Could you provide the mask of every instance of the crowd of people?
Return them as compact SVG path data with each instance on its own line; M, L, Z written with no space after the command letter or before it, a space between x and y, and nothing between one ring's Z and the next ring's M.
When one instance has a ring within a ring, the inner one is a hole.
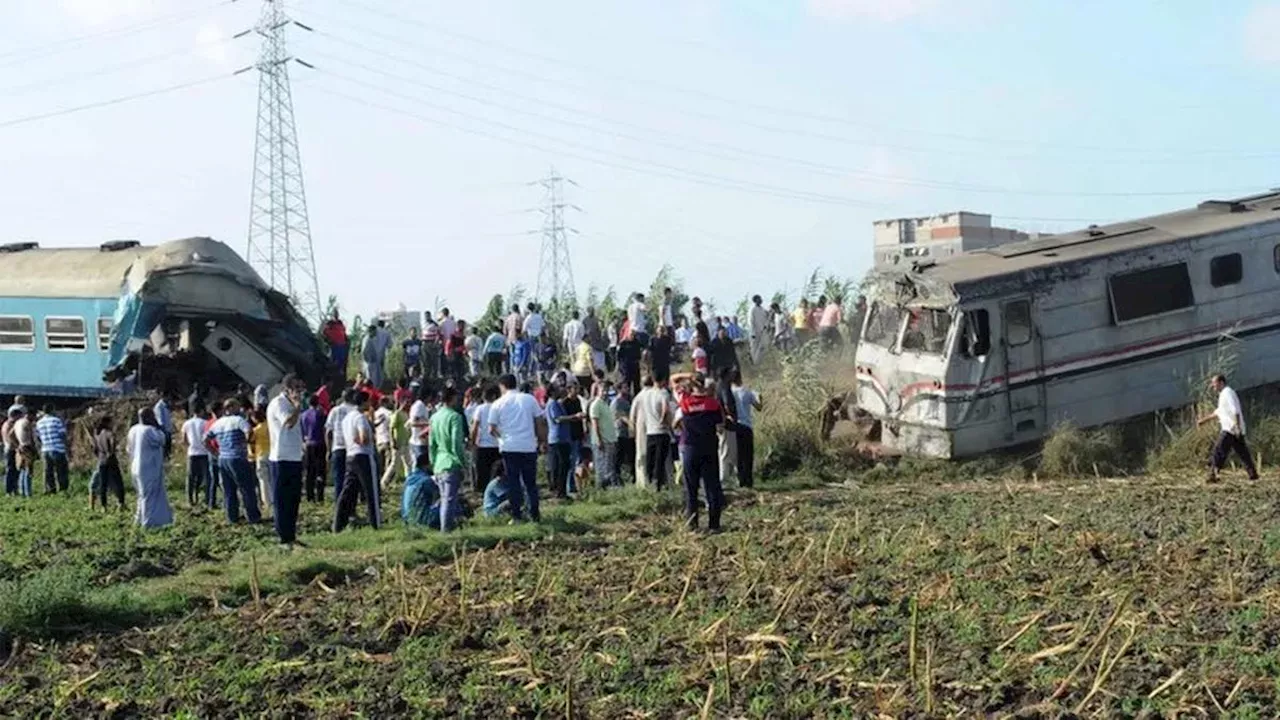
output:
M443 309L399 341L404 360L400 377L387 378L387 360L394 341L384 321L371 324L359 342L360 371L348 382L349 337L336 311L320 330L331 360L330 382L312 389L290 374L274 389L242 387L224 396L196 387L185 401L185 420L177 426L169 404L182 402L171 394L140 410L123 441L136 498L135 521L143 527L162 527L174 521L164 481L166 461L179 450L186 458L186 502L193 508L224 509L228 523L260 523L268 511L282 546L297 545L297 520L301 502L325 503L326 487L333 487L333 532L340 532L359 516L374 529L383 524L381 495L401 484L401 518L410 524L453 530L477 508L487 515L540 521L539 456L546 492L567 501L591 483L604 490L632 482L661 489L674 482L684 486L686 523L696 529L704 496L709 531L720 530L724 483L753 484L754 414L763 407L759 396L743 383L739 356L757 364L770 345L786 351L812 338L839 345L846 317L841 298L802 304L790 313L755 296L744 320L706 313L699 298L692 299L690 316L675 314L669 288L654 313L639 293L614 317L600 318L593 307L573 313L553 335L538 303L517 307L491 327L472 326ZM51 405L36 414L17 396L3 424L6 494L29 497L37 463L42 463L46 493L68 492L69 445L67 424ZM125 482L110 417L93 421L89 441L94 457L90 507L125 506Z

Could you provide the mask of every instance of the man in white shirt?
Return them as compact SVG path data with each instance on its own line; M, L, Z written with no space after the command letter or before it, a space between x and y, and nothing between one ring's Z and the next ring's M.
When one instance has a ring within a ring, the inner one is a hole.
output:
M440 312L439 328L442 339L442 341L446 341L455 334L457 327L457 321L451 314L449 308L442 308Z
M531 395L518 391L516 377L506 373L498 381L503 395L490 406L487 431L498 440L498 445L507 474L508 484L512 489L511 509L516 520L522 519L523 500L528 500L529 516L535 522L540 522L539 496L536 477L538 452L547 445L547 424L542 409Z
M334 488L335 500L340 494L346 477L346 451L345 436L343 432L343 422L348 414L355 411L356 391L351 388L346 388L342 393L340 404L332 408L325 422L325 433L329 446L329 464Z
M667 481L668 458L670 451L672 421L669 398L666 390L650 375L645 378L645 387L633 400L631 414L632 425L644 428L645 436L643 440L637 437L637 443L643 442L645 446L644 455L644 472L647 482L652 484L659 490L663 489Z
M522 329L526 336L532 340L541 336L545 325L545 321L538 306L534 303L529 303L528 308L528 314L524 319Z
M648 329L644 294L636 293L632 302L627 309L627 319L632 337L636 338L642 347L647 346L648 342Z
M418 467L419 457L428 454L428 441L431 411L425 400L425 393L420 392L418 398L411 406L408 417L410 454L412 459L413 467Z
M583 341L585 337L585 330L584 325L577 310L573 310L571 314L571 319L565 323L563 330L563 346L567 352L573 352Z
M208 494L213 483L209 452L204 439L205 409L203 402L197 401L192 408L192 416L183 423L181 430L184 441L187 446L187 495L190 506L194 508L201 504L201 494Z
M297 518L302 494L303 462L304 447L299 421L302 410L302 393L306 389L292 373L283 378L281 392L269 403L266 413L270 440L269 463L271 479L275 487L273 513L275 529L282 545L292 548L296 541Z
M755 295L752 299L753 304L749 312L749 351L752 364L759 364L764 349L771 335L769 328L770 321L769 312L762 306L762 299L760 295Z
M375 480L374 467L374 432L365 415L369 408L369 395L361 390L356 395L357 410L346 414L342 422L342 431L346 448L346 478L338 498L333 528L334 532L341 532L352 518L362 497L366 501L370 525L376 530L380 525L380 504L378 484Z
M1245 440L1245 425L1241 403L1235 391L1228 386L1224 375L1214 375L1210 383L1212 389L1218 393L1218 399L1215 411L1200 418L1197 424L1203 424L1216 418L1220 425L1220 434L1212 452L1208 482L1213 483L1218 481L1218 475L1230 452L1234 450L1244 466L1250 480L1258 480L1258 475L1254 462Z
M675 329L674 324L674 305L673 292L670 287L665 287L663 293L663 301L660 310L660 324L667 327L669 334L673 334Z
M492 406L500 397L498 388L491 385L484 388L483 401L476 409L467 433L473 448L473 466L475 470L474 485L476 491L482 493L492 477L493 467L501 458L497 439L489 431L489 419Z

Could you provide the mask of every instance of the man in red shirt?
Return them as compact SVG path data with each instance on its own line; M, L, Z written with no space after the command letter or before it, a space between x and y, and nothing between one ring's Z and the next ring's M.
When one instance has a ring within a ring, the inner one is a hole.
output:
M680 373L672 376L671 380L680 414L678 422L680 456L684 470L683 484L685 491L685 517L687 529L694 530L698 529L699 483L705 489L708 514L708 531L714 533L721 532L721 514L725 503L719 470L718 433L724 422L723 410L715 395L708 390L701 374Z
M330 350L330 357L335 371L345 375L348 353L348 338L345 326L340 318L338 310L334 308L330 319L326 322L321 332Z

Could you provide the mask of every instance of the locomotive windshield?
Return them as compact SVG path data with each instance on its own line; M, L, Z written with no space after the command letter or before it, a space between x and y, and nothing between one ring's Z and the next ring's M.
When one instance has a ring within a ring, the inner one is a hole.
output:
M864 335L864 340L875 345L887 348L895 347L902 324L903 310L896 305L886 304L876 301L871 306Z
M909 351L942 355L946 350L946 342L951 324L951 315L947 310L926 309L909 309L910 317L903 337L902 346L903 351Z

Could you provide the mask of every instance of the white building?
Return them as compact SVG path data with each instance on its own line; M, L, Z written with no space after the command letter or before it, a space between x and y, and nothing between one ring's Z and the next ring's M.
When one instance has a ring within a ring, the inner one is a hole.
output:
M919 258L944 258L968 251L992 247L1030 238L1028 234L1015 229L993 227L991 215L961 211L927 217L881 220L873 222L874 242L874 261L876 266L907 265Z
M394 327L406 331L410 328L416 328L421 330L423 325L423 312L414 310L409 310L402 308L392 311L382 311L377 313L375 320L384 320L389 328Z

